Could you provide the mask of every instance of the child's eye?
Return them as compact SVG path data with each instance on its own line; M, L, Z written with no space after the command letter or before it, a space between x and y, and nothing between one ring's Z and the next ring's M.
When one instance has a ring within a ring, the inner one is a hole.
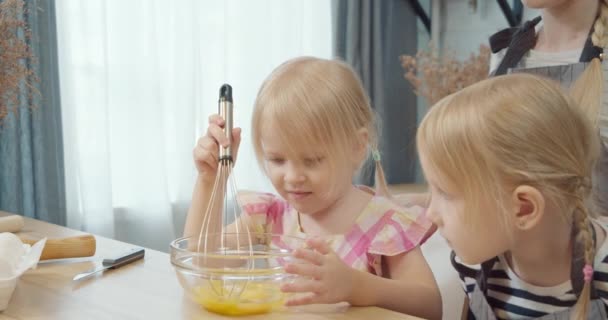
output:
M316 157L312 158L308 158L304 159L304 165L308 167L313 167L317 165L322 162L324 158L322 157Z
M450 199L450 195L441 189L440 188L436 188L437 194L445 199L449 200Z
M267 161L274 164L282 164L284 163L284 159L280 158L267 158Z
M436 186L432 186L431 191L431 196L434 195L440 196L440 197L444 198L448 198L448 194L445 192L440 188Z

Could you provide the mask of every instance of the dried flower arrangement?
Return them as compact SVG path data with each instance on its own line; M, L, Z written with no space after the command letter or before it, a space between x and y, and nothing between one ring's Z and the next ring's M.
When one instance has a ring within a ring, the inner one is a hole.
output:
M0 2L0 125L9 112L15 112L19 105L19 96L23 85L30 88L29 92L38 92L33 88L33 83L38 81L36 74L27 66L27 62L32 63L34 58L25 40L29 36L25 21L21 17L23 16L24 4L23 0L4 0ZM29 103L28 107L33 107L33 103Z
M400 58L402 66L406 72L404 76L412 85L416 94L424 98L430 107L442 98L463 88L484 79L488 77L489 68L490 50L487 46L481 45L477 54L472 53L468 59L464 61L460 61L455 58L453 53L446 53L441 57L431 45L428 50L421 50L415 56L403 55Z

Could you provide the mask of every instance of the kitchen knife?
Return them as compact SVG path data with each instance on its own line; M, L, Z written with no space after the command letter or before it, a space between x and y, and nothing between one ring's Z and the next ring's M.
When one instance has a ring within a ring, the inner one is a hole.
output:
M90 270L84 272L77 275L72 279L75 281L80 280L102 271L109 269L114 269L123 266L140 259L144 257L146 251L142 248L133 248L115 257L104 259L101 265Z

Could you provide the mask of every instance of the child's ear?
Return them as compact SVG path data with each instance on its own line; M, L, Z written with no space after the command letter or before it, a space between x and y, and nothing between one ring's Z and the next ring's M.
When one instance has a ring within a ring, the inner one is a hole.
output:
M522 231L530 230L531 229L538 225L544 214L545 208L545 198L539 190L533 187L525 185L521 185L514 190L512 198L513 204L513 220L515 229Z

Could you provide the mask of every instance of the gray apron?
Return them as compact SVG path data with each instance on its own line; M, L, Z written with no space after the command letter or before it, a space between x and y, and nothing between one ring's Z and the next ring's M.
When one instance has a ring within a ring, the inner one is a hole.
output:
M503 49L508 48L505 56L493 74L497 75L522 72L540 75L557 81L565 88L569 88L582 73L589 62L603 52L603 48L595 47L589 38L586 42L580 58L581 62L567 65L547 67L529 68L519 68L520 61L527 52L534 47L536 40L535 26L542 20L538 17L527 22L521 27L505 29L493 35L490 39L491 49L495 53ZM594 169L592 178L593 184L593 212L600 216L608 216L608 62L606 58L602 63L602 68L604 76L604 91L598 122L601 141L600 157Z

